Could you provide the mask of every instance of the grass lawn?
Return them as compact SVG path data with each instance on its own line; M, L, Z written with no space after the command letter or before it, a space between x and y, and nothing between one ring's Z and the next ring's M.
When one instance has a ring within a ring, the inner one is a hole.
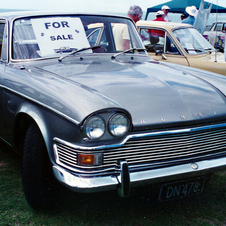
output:
M171 202L159 203L156 198L157 194L151 186L133 189L129 198L119 198L116 191L90 194L77 194L67 190L62 193L60 202L50 210L40 211L34 211L27 203L24 197L21 179L22 170L21 165L21 161L16 154L12 153L7 147L0 143L0 225L62 225L97 226L101 225L106 226L111 225L116 226L120 225L151 226L176 225L180 226L191 225L226 225L226 173L223 172L215 174L205 188L202 194L185 199L177 200Z

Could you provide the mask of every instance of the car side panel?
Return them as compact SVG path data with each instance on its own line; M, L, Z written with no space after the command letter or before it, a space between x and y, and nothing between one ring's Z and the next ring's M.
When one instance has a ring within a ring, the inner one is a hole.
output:
M151 56L154 59L160 61L164 61L170 63L175 63L186 66L189 66L189 64L187 60L184 56L180 55L166 54L155 55L154 53L148 53L150 57Z
M216 73L224 75L226 75L226 63L222 62L222 63L215 61L205 61L200 58L200 59L190 57L192 58L188 58L190 66L193 67L205 70Z
M2 137L4 133L6 128L5 123L4 110L3 105L4 101L3 92L2 81L1 83L2 79L2 75L1 77L2 73L1 72L4 71L4 67L5 67L3 63L0 62L0 133L0 137Z

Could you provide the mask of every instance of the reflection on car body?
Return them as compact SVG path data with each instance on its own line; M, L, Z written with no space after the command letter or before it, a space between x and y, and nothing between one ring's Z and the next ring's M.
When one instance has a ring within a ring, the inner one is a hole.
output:
M53 205L59 195L58 182L77 192L97 192L109 190L118 190L120 197L128 196L132 187L148 184L160 183L159 201L202 193L208 174L226 168L226 78L220 75L179 65L158 62L149 57L142 43L136 27L132 20L126 17L85 14L58 14L19 12L15 14L0 14L1 43L0 70L0 138L23 156L23 189L28 203L35 209L41 209ZM116 50L113 29L116 23L124 24L128 30L131 49L120 52ZM180 44L173 40L175 48ZM190 48L187 43L188 51L197 51ZM174 53L179 56L182 50Z
M179 23L170 23L151 21L138 21L137 24L140 33L142 37L143 42L148 52L151 57L157 60L165 60L163 61L179 64L197 68L202 69L221 74L226 75L226 65L223 53L217 53L213 46L192 26ZM165 33L165 35L160 37L154 36L150 36L149 30L152 29L158 30ZM156 43L152 43L154 37L157 41Z

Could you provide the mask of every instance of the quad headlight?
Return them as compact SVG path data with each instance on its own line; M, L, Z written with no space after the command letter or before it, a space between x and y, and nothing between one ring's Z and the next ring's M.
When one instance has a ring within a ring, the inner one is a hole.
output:
M130 122L128 118L123 114L119 114L121 113L113 115L109 121L109 130L112 135L117 137L122 136L127 133L130 127Z
M91 139L98 139L103 136L103 135L105 132L106 128L104 120L100 117L98 116L94 116L92 117L86 122L85 127L85 132L87 137Z
M91 116L85 120L82 129L85 136L85 137L91 140L97 140L101 139L102 140L106 140L124 136L130 129L131 125L131 124L130 120L126 114L119 112L104 112L100 114L96 114Z

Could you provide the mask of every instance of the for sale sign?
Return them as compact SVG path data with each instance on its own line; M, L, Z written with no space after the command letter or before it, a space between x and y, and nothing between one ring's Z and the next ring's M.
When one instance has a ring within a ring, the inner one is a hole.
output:
M38 43L40 50L40 55L43 57L52 56L56 54L60 54L70 52L73 50L82 49L80 48L90 47L88 40L87 40L84 28L80 18L58 17L50 18L32 19L31 21L36 39Z

